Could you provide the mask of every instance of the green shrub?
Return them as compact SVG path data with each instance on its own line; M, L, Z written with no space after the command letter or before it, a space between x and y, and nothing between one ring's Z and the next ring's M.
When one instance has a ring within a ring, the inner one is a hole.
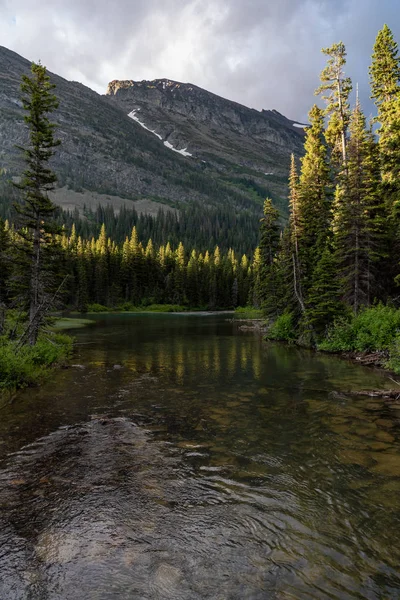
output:
M181 306L182 305L162 304L153 304L145 307L143 310L151 312L163 312L167 313L178 312L184 312L188 310L187 307Z
M364 309L357 314L345 319L341 319L335 322L334 326L329 331L327 337L318 347L320 350L336 352L337 351L355 351L360 352L387 351L392 347L395 340L400 329L400 311L392 307L379 304L373 307Z
M235 314L241 317L249 319L262 319L264 316L262 309L258 309L251 306L247 306L245 307L237 307L235 310Z
M400 374L400 333L397 333L389 348L389 358L386 364L387 368L393 371L397 374Z
M98 303L92 303L87 306L87 312L90 313L110 312L110 309L107 307Z
M26 345L17 349L17 342L11 342L5 338L0 338L0 390L14 389L37 384L43 379L47 369L56 363L68 357L71 353L73 340L69 336L61 334L51 336L41 337L38 341L35 346Z
M132 303L133 302L126 301L119 305L118 304L117 310L123 312L136 312L139 310L137 306Z
M295 342L296 334L293 319L293 313L286 312L279 316L269 329L267 333L267 339L291 342Z

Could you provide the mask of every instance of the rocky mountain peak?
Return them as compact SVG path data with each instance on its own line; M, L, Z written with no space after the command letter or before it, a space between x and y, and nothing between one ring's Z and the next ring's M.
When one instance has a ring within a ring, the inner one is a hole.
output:
M175 149L187 149L190 156L221 164L221 160L238 164L262 173L286 174L289 157L292 152L301 153L304 133L302 129L294 126L295 122L287 118L274 110L255 110L219 96L192 84L179 82L165 78L161 79L139 81L129 80L120 81L114 80L108 85L107 97L138 123L159 137L164 143L172 144Z

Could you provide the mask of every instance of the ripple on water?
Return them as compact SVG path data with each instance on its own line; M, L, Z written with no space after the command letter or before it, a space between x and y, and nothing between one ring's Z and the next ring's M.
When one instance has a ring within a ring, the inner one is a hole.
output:
M107 405L106 395L91 406L100 413L84 424L61 428L12 454L0 475L0 557L1 561L0 598L10 600L175 599L179 600L306 599L362 599L398 598L400 587L393 513L400 491L395 429L381 403L375 402L364 410L359 404L308 394L303 398L283 395L280 391L239 394L221 392L218 406L214 406L214 388L205 385L198 401L172 385L169 391L182 409L176 416L172 396L154 403L155 380L141 377L138 386L122 380L120 392L110 397L120 414L134 414L135 425L128 417L112 418L100 414ZM151 410L136 404L149 393ZM127 368L113 375L127 379Z

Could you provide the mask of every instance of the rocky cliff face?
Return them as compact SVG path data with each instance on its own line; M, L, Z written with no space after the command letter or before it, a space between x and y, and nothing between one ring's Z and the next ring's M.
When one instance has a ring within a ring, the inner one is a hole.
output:
M304 133L302 129L295 126L293 122L274 110L257 111L220 97L191 84L186 84L166 79L159 79L151 81L113 81L108 85L107 96L126 113L141 121L145 126L178 149L186 148L195 158L202 159L224 158L234 165L246 166L254 169L262 175L266 172L286 176L289 156L292 152L301 153Z
M77 82L71 82L51 73L60 106L51 119L57 123L57 135L62 142L53 159L52 165L57 174L62 192L59 196L60 203L70 207L72 200L68 196L69 189L75 192L73 202L76 206L76 192L82 193L82 205L87 191L108 203L118 196L118 201L149 201L163 205L196 202L209 205L226 204L259 216L263 200L267 194L274 196L284 212L286 205L286 185L290 152L301 154L303 134L292 122L275 111L256 111L226 100L190 84L182 84L165 79L150 82L114 81L109 84L107 94L103 97ZM23 166L16 144L25 145L28 140L28 131L23 119L24 113L20 99L21 74L29 72L30 62L0 45L0 193L3 198L9 188L3 181L21 173Z

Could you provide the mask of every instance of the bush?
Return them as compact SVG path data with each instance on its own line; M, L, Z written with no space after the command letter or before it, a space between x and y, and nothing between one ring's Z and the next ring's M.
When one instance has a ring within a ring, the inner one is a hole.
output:
M119 305L118 304L117 310L123 312L136 312L139 310L137 306L132 303L133 302L126 301Z
M158 312L167 313L180 312L184 312L188 310L187 307L181 306L182 305L164 304L151 304L153 305L146 306L143 310L147 312Z
M393 371L397 374L400 374L400 333L397 333L389 349L389 358L385 366L389 369Z
M251 319L261 319L265 316L262 309L258 309L251 306L247 306L245 307L237 307L235 310L235 314L244 318Z
M30 346L26 345L17 350L17 346L16 342L12 342L5 338L0 338L0 390L15 389L38 384L43 378L48 368L70 355L72 348L72 338L66 335L58 334L51 337L48 336L39 338L35 346Z
M344 351L369 352L378 351L389 351L393 346L400 330L400 311L392 307L380 304L363 310L357 315L353 315L346 319L341 319L335 322L334 326L329 331L327 337L323 342L319 344L318 349L331 352Z
M267 333L267 339L274 340L290 342L295 342L296 334L293 321L293 313L286 312L279 316L269 329Z
M90 313L110 312L110 309L107 307L98 303L92 303L87 306L87 312Z

